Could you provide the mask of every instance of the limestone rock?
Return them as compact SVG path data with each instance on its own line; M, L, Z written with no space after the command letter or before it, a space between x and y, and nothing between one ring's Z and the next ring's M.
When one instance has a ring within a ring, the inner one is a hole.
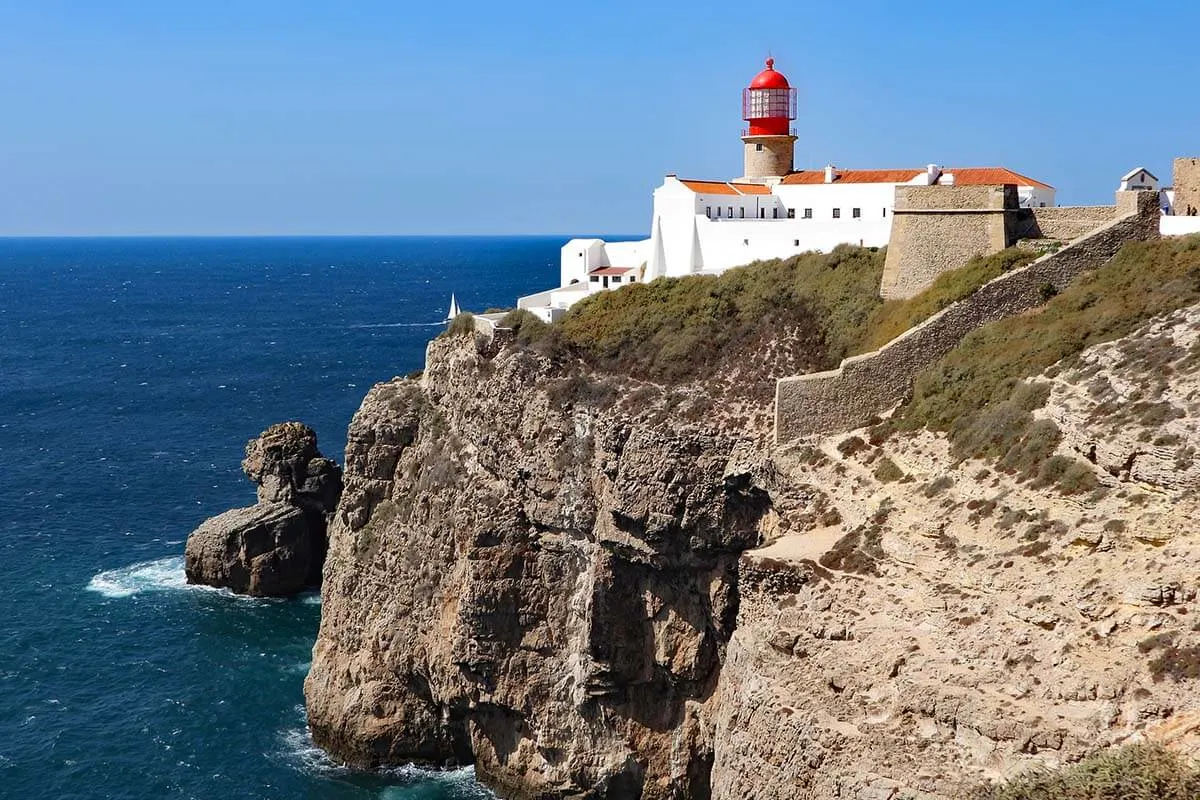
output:
M479 778L507 793L538 797L677 798L705 796L711 760L709 705L736 610L735 588L738 554L759 541L758 522L769 506L762 466L739 447L739 439L678 421L654 408L642 415L627 406L597 407L584 393L569 396L548 359L511 348L480 354L469 339L431 342L423 381L399 380L376 385L349 425L344 494L332 525L324 582L321 626L305 688L309 723L315 741L340 760L364 767L419 761L443 764L474 761Z
M1200 558L1196 464L1200 310L1162 328L1084 352L1082 380L1056 378L1046 411L1059 422L1067 449L1090 437L1115 449L1096 453L1097 469L1122 464L1126 449L1160 448L1164 455L1135 463L1104 492L1072 497L973 460L958 460L942 434L909 432L847 454L837 449L845 434L774 452L750 431L719 427L674 405L625 402L649 387L621 384L608 407L571 388L580 377L545 357L503 346L481 352L468 337L431 342L422 380L395 380L372 388L349 426L345 488L331 525L320 629L304 691L313 739L340 760L365 768L416 761L440 764L474 762L477 776L507 797L759 800L967 797L983 781L1076 761L1094 749L1141 738L1166 740L1191 757L1200 756L1200 683L1195 564ZM1135 395L1139 372L1156 376L1152 364L1170 366L1170 376ZM912 480L883 482L874 473L884 457ZM914 490L945 476L952 480L937 494Z
M207 520L188 537L185 554L186 573L189 582L227 588L237 593L258 596L289 596L312 586L319 580L320 554L318 546L324 539L323 520L297 507L282 503L260 503L250 507L230 510Z
M259 503L254 506L232 510L207 520L188 537L185 552L185 568L188 582L227 588L237 593L264 596L288 596L320 584L327 545L327 523L342 493L342 472L336 463L320 454L313 430L296 421L276 424L248 442L242 466L248 478L256 484Z
M248 441L242 467L247 477L258 486L257 493L259 502L281 502L326 514L332 513L340 496L342 485L341 470L335 462L322 456L317 447L317 437L312 429L298 422L285 422L271 426L258 437Z

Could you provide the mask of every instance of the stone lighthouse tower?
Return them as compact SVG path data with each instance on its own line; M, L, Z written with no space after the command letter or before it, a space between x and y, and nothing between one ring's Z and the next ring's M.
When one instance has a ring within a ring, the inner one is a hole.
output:
M794 145L797 137L792 134L790 124L796 117L796 91L781 72L774 71L774 58L767 58L765 67L742 92L743 119L748 122L748 128L743 132L744 152L744 179L760 180L784 176L793 171Z

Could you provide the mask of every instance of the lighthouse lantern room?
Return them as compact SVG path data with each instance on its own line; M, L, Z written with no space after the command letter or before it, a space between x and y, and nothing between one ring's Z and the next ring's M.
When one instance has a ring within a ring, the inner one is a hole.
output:
M742 137L745 147L744 172L743 179L764 182L768 179L785 176L793 171L795 138L791 129L791 123L796 117L796 90L792 88L784 75L774 69L774 58L767 58L765 67L743 91L742 101L743 119L749 124Z

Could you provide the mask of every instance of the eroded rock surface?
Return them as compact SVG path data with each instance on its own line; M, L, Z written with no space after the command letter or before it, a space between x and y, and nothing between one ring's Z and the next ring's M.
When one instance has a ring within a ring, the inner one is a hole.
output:
M938 800L964 797L979 782L1072 761L1102 747L1148 737L1200 756L1200 635L1196 631L1200 511L1188 452L1200 429L1194 309L1061 367L1045 410L1063 429L1062 451L1086 454L1080 443L1105 442L1117 455L1129 447L1173 448L1150 468L1113 470L1098 446L1094 464L1104 488L1070 496L999 471L994 464L953 459L945 437L922 431L873 444L840 435L769 453L760 437L646 398L646 386L620 385L613 402L595 402L596 384L580 387L544 358L505 347L482 354L469 339L434 341L422 382L396 380L373 388L350 426L345 493L331 528L320 632L305 689L313 739L343 761L366 767L410 761L477 763L477 775L509 797ZM1141 422L1132 434L1114 420L1109 388ZM1137 377L1158 362L1168 380Z
M422 381L396 380L372 388L349 428L344 496L334 522L325 574L321 627L305 691L313 739L340 759L365 767L411 760L475 762L479 777L518 796L704 797L712 758L710 704L736 611L735 580L739 553L758 542L757 524L768 507L763 474L743 442L666 418L633 420L618 405L602 411L571 393L573 385L539 356L506 348L491 359L466 338L433 341Z
M229 511L207 520L188 537L185 552L185 569L188 582L228 588L237 593L259 596L288 596L319 585L327 546L327 521L341 496L341 468L318 452L315 432L298 422L286 422L273 426L248 443L242 469L257 486L258 504Z

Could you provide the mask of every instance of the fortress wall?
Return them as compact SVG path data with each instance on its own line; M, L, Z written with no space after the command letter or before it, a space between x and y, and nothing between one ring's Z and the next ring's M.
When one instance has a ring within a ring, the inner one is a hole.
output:
M879 293L886 299L901 299L913 296L929 286L940 273L960 267L973 256L990 254L1002 250L1015 240L1016 186L897 186L891 234Z
M1045 238L1072 241L1113 220L1119 215L1116 206L1077 206L1075 207L1056 207L1020 209L1017 215L1015 234L1016 239L1031 238Z
M1173 178L1174 198L1173 205L1175 216L1193 216L1200 215L1200 157L1175 158L1173 168Z
M1118 209L1130 212L1075 242L1020 269L998 277L967 298L947 308L876 351L846 359L837 370L785 378L777 381L775 439L778 444L803 436L834 433L858 428L908 397L917 374L953 348L965 335L987 323L1024 312L1044 303L1047 283L1059 290L1085 270L1096 268L1111 259L1125 242L1157 238L1159 217L1157 194L1153 192L1118 193Z

